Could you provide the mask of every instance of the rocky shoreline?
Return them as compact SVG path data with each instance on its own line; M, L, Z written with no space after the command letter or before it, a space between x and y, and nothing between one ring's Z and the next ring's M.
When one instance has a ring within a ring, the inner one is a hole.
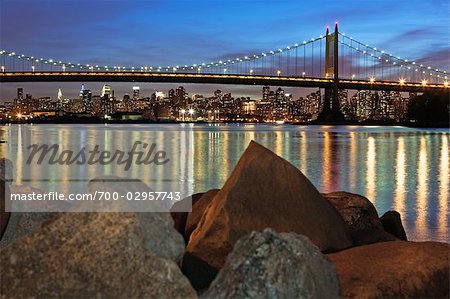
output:
M321 194L299 170L288 162L255 142L251 142L223 187L195 195L174 205L170 213L10 213L4 213L5 194L18 186L10 185L7 161L2 161L0 239L0 298L255 298L397 298L402 297L449 298L449 263L450 245L446 243L408 241L398 212L390 211L380 217L370 200L360 195L343 192ZM192 212L179 212L181 206L190 204L192 199ZM95 189L96 182L91 182L90 187Z

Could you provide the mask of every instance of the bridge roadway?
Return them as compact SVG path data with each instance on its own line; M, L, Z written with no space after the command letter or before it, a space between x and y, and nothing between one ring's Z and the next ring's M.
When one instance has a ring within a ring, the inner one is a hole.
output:
M178 73L150 72L142 72L138 71L134 72L37 72L4 72L0 73L0 83L15 82L141 82L164 83L192 83L215 84L258 85L301 87L309 87L324 88L333 86L333 79L319 78L254 75L224 74ZM379 90L408 92L439 91L450 91L450 86L447 84L423 83L404 83L389 81L373 81L340 79L338 88L360 90Z

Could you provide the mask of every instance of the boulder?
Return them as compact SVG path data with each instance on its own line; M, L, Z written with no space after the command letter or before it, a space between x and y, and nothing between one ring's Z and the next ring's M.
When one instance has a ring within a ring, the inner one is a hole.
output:
M253 232L237 241L224 266L212 283L208 291L203 294L202 298L286 298L338 298L340 294L339 284L336 272L332 263L322 255L319 249L311 243L307 237L293 233L278 234L273 229L267 229L262 232Z
M400 214L396 211L387 211L380 219L382 224L385 231L393 235L397 238L401 240L405 240L406 242L407 238L406 233L402 224L401 218Z
M137 194L153 192L151 188L139 179L118 177L119 176L101 176L90 180L87 186L87 192L93 194L100 191L111 194L115 193L119 195L117 200L80 201L75 203L74 210L100 212L98 211L115 212L164 212L168 213L170 210L169 201L158 200L128 200L131 199L135 199ZM133 195L129 198L129 194Z
M322 194L339 212L345 223L348 231L352 237L353 245L360 245L369 244L377 242L398 240L397 238L384 230L375 207L366 197L356 194L341 191L339 192L326 193Z
M144 232L145 247L160 257L170 259L177 262L180 261L184 253L185 245L182 235L175 230L173 220L169 213L143 212L136 213ZM123 194L130 192L148 192L153 190L140 180L132 180L111 176L105 176L96 178L90 181L87 187L88 192L102 191L107 192L119 192ZM133 206L129 206L127 201L117 201L113 209L119 211L128 211ZM107 210L112 209L108 206L112 202L103 202ZM160 210L162 206L156 206L160 203L155 203L155 209ZM98 205L94 208L104 208Z
M201 197L205 193L196 193L189 197L184 198L180 201L176 203L172 206L170 210L170 214L174 222L174 227L181 235L185 235L185 230L187 219L189 212L186 211L192 210L193 206Z
M8 224L0 241L0 248L4 247L16 240L31 234L39 230L59 217L64 213L60 212L11 212L10 218ZM34 201L30 202L26 202L28 208L39 210L53 210L64 206L65 202L47 201L46 202L40 201ZM10 192L16 194L29 194L33 193L38 194L45 194L43 190L29 186L17 185L9 185ZM25 206L15 206L20 209Z
M351 248L340 252L327 255L335 264L338 275L343 296L347 298L448 298L449 292L449 259L450 245L445 243L427 242L417 242L396 241L392 242L385 242Z
M158 256L172 260L176 262L180 261L184 254L185 248L185 244L182 235L174 229L173 221L169 213L156 213L149 212L145 213L136 213L144 231L144 235L145 247L150 250Z
M4 181L0 180L0 239L1 241L4 232L8 224L8 222L10 218L10 212L6 212L6 206L8 199L9 189L9 185Z
M157 256L144 247L144 232L137 215L133 213L67 213L34 234L16 241L0 251L0 258L2 282L0 292L0 297L15 298L131 298L196 298L195 292L174 262Z
M307 178L295 167L288 162L264 147L252 141L243 154L231 175L206 209L197 227L191 235L183 261L183 270L196 288L205 288L211 282L218 270L222 268L225 263L227 255L231 252L236 241L252 231L261 231L269 227L274 229L278 232L293 232L305 235L322 251L329 252L346 248L352 245L350 237L346 230L344 222L334 207L326 200L322 196Z
M192 233L196 228L202 217L207 207L211 202L216 195L220 190L218 189L212 189L203 194L195 203L192 208L192 212L188 214L184 234L185 240L189 240Z
M13 164L11 160L4 158L0 158L0 180L7 182L5 183L11 184L13 180Z

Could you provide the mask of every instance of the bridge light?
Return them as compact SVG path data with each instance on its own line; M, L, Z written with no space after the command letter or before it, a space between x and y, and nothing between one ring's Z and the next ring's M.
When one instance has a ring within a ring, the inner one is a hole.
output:
M370 80L369 78L370 83L374 83L375 82L375 78L374 77L370 77Z
M227 70L226 68L223 70L224 74L228 71Z
M279 75L280 77L281 72L279 69L277 72L278 77Z
M447 87L449 86L449 82L448 81L444 81L444 86Z
M355 74L352 74L352 80L354 80L356 76Z
M189 114L191 114L191 117L195 112L195 110L193 109L189 109Z
M32 66L32 72L36 71L35 70L35 66Z
M66 68L66 67L63 63L62 67L62 71L65 72Z
M2 73L3 72L5 72L5 66L1 66Z
M399 80L399 84L402 85L404 85L406 81L404 78L400 78Z
M426 86L428 82L427 80L422 80L421 82L423 86Z
M302 72L302 76L304 77L306 73L304 72Z

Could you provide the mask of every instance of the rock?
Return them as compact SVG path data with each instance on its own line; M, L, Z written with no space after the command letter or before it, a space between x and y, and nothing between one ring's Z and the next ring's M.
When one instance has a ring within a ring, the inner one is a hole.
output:
M344 220L348 231L352 237L353 245L360 245L369 244L377 242L398 240L394 236L384 231L384 230L375 207L367 198L360 195L341 191L339 192L335 192L322 194L338 211Z
M144 232L137 215L133 213L67 213L38 232L17 241L0 251L1 276L2 280L0 297L13 298L139 298L196 298L195 292L174 262L157 256L144 247Z
M339 192L325 193L322 196L329 201L338 211L344 220L348 230L351 232L370 229L375 229L384 230L375 207L367 198L360 195L342 191Z
M104 200L100 201L81 201L77 203L79 211L90 211L97 212L101 211L114 212L169 212L170 208L168 205L168 201L144 200L129 200L129 198L136 199L136 194L139 194L153 192L152 189L139 179L128 178L124 178L116 176L101 176L90 180L87 187L87 192L92 194L99 191L118 194L118 200L112 200L108 201ZM129 194L133 195L129 197Z
M187 197L176 203L172 206L170 210L170 214L174 222L174 226L177 231L184 236L185 232L185 228L189 212L186 211L192 210L193 206L204 193L196 193L189 197Z
M62 215L64 213L54 212L11 212L8 224L0 241L0 248L4 247L16 240L31 234L39 230L46 225L50 223ZM31 193L42 194L46 191L28 186L14 185L9 185L10 192L16 194L27 194ZM45 202L39 201L29 203L36 209L41 208L45 210L47 208L37 205L60 205L62 204L49 201Z
M11 243L21 238L28 236L44 227L48 224L52 222L62 215L64 213L38 212L13 212L10 217L8 225L6 229L0 242L0 248L6 247Z
M381 242L393 241L398 240L396 237L389 233L384 231L385 230L371 229L365 229L367 230L363 230L355 231L350 234L352 238L353 244L353 246L357 246L366 245L374 243Z
M0 180L7 182L9 184L11 184L13 180L13 164L11 161L11 160L4 158L0 158Z
M160 257L170 259L177 262L180 261L184 253L185 245L182 235L175 230L173 221L169 213L143 212L136 214L143 228L145 239L145 247ZM125 194L129 192L148 192L153 190L140 180L125 180L121 177L106 177L99 177L90 181L87 188L88 192L102 191L107 192L121 192L121 194ZM116 202L115 210L120 211L129 211L130 207L127 202ZM156 202L155 209L160 211L161 207L160 208ZM105 205L105 207L108 211L111 208ZM111 204L106 202L106 205Z
M188 214L186 223L184 236L185 240L189 240L192 233L196 228L202 217L207 207L220 190L221 189L212 189L202 195L192 207L192 212Z
M10 218L10 212L6 212L6 205L8 201L9 195L9 185L3 181L1 179L0 182L0 239L1 241L4 232L8 224L8 222Z
M395 241L393 242L386 242L357 247L327 255L335 264L341 287L343 296L347 298L448 298L449 292L449 259L450 245L445 243L427 242L417 242Z
M225 263L227 255L231 252L236 241L252 231L261 231L269 227L279 232L293 232L305 235L322 251L327 252L348 247L352 244L342 219L334 207L326 201L308 179L296 168L288 162L262 146L252 141L244 153L227 181L208 206L197 227L191 235L183 261L183 270L195 288L199 289L207 287L217 272Z
M237 241L233 250L230 254L225 265L202 298L287 298L338 298L340 294L339 283L333 264L321 254L320 250L310 242L307 237L293 233L278 234L273 229L267 229L262 232L253 232Z
M407 238L406 233L402 224L401 217L399 213L395 211L387 211L380 219L382 224L385 231L393 235L399 239L401 240L405 240L406 242Z
M172 260L176 262L180 262L185 250L185 244L182 235L175 230L172 218L171 218L169 213L153 213L150 212L146 213L136 213L144 230L145 247L153 252L158 256Z

